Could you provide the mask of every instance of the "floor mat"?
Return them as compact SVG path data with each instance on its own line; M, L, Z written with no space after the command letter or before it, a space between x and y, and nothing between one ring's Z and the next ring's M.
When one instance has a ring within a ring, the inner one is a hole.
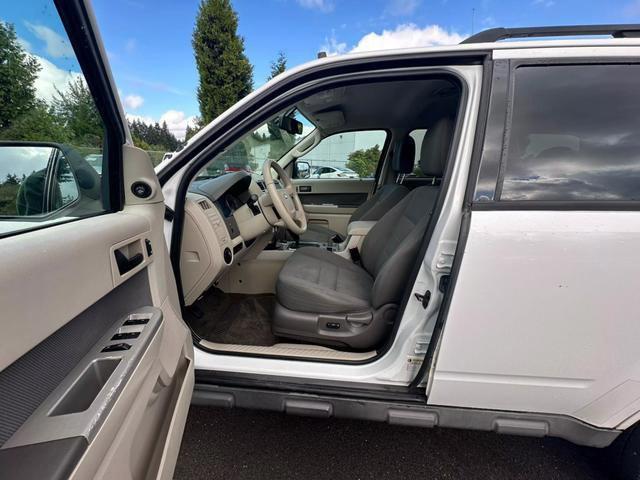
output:
M272 346L280 340L271 333L271 319L275 304L275 295L269 294L254 295L234 294L225 293L219 290L211 289L188 310L186 319L193 330L201 337L212 342L264 346Z

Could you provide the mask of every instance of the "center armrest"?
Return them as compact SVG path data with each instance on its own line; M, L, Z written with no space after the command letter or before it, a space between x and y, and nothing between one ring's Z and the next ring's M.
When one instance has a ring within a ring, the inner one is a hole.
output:
M355 221L350 223L349 224L347 230L347 236L366 236L369 231L378 222L374 221Z

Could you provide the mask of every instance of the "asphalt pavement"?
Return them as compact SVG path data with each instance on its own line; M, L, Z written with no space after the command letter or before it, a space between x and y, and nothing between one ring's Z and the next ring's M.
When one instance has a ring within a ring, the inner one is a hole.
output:
M601 451L577 446L563 440L551 438L541 439L499 435L491 433L438 428L428 429L392 426L382 423L334 419L327 420L292 416L277 413L237 409L233 410L191 406L175 476L179 479L384 479L607 479L605 461Z

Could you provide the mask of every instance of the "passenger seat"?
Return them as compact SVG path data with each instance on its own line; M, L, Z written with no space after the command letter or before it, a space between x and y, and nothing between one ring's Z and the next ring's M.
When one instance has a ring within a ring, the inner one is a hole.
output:
M395 149L392 161L392 169L396 176L395 183L386 184L379 188L373 196L354 211L349 222L360 221L376 221L380 219L409 193L408 188L401 184L403 176L412 172L414 167L416 147L413 138L408 135L402 140L400 147ZM335 238L339 241L343 240L336 232L321 225L310 223L305 233L300 237L300 241L326 243Z

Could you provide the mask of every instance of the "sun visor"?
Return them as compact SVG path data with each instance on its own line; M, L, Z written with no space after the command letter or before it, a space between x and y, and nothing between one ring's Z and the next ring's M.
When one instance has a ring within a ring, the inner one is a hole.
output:
M345 118L344 113L340 110L327 110L329 111L318 112L314 113L311 117L312 122L319 128L324 131L333 131L341 127L345 124Z

